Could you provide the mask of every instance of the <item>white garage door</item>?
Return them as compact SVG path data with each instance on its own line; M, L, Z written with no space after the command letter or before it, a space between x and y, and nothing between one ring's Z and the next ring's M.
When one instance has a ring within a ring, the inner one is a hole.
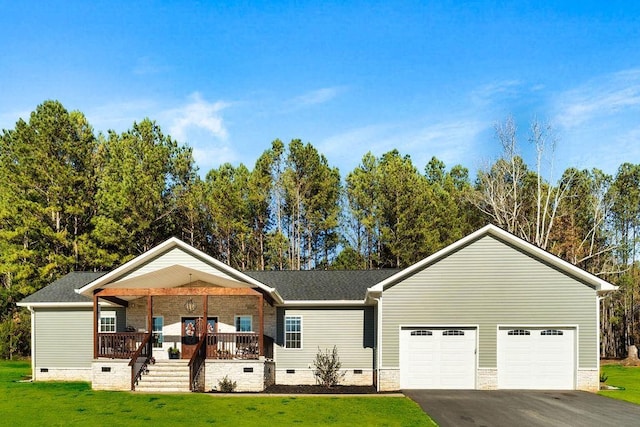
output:
M574 389L575 367L575 329L569 328L500 328L498 334L498 387L502 389L557 389L561 390Z
M476 328L428 328L402 328L400 336L400 386L404 389L474 389L476 372Z

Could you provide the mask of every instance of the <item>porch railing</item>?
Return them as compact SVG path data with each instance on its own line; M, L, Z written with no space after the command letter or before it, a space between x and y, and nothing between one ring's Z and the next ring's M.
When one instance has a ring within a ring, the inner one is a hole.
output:
M133 354L129 363L131 367L131 391L135 390L135 386L142 375L147 370L147 366L152 355L152 334L148 332L145 336L140 345Z
M118 332L116 333L98 333L98 357L104 357L122 359L130 359L148 335L151 335L143 332Z
M210 359L259 359L260 355L260 342L258 333L241 332L239 333L219 333L207 334L206 353L206 357Z
M204 365L206 357L206 336L202 335L188 364L189 368L189 383L191 391L204 391L204 380L203 376L204 372Z

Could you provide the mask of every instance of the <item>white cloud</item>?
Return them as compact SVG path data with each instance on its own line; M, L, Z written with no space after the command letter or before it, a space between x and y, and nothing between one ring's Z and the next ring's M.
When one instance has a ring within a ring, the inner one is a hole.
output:
M484 105L492 103L498 99L502 99L506 97L513 97L518 95L521 86L521 82L517 80L504 80L506 81L496 82L480 86L471 92L471 99L475 104Z
M151 113L158 108L155 101L143 99L134 100L115 102L97 106L89 109L86 114L87 118L97 131L102 131L113 130L121 132L132 127L134 121L138 122L147 117L153 120Z
M203 130L211 136L220 140L225 140L228 134L223 122L220 112L230 105L222 101L210 103L204 100L200 94L196 92L190 96L190 102L178 108L168 110L163 113L170 123L170 134L179 141L187 141L189 132L193 130Z
M342 87L337 86L335 87L329 87L312 90L301 95L295 97L285 102L285 112L289 113L294 111L318 105L324 104L334 99L346 90Z
M360 159L353 159L354 152L361 156L370 150L374 155L379 156L391 150L396 149L403 155L410 155L415 165L420 171L434 155L445 163L448 167L458 164L473 168L478 158L478 153L483 150L478 147L478 135L488 129L491 124L486 124L473 118L462 117L445 119L437 122L427 122L420 120L372 125L353 129L327 138L319 144L320 151L326 154L333 164L337 164L344 174L349 173L343 167L353 168L354 160L359 163Z
M555 122L567 129L578 127L586 123L628 112L637 110L640 106L640 69L631 69L612 74L593 80L586 84L559 94L555 104Z

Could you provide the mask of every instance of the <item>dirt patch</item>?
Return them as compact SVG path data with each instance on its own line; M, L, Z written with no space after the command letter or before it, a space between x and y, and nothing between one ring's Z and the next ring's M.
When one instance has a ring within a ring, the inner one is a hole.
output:
M640 359L636 358L627 358L623 359L601 359L600 363L602 364L600 365L610 365L633 366L640 366Z
M272 385L265 389L263 393L278 394L376 394L377 392L374 386L351 386L341 385L329 388L317 385Z

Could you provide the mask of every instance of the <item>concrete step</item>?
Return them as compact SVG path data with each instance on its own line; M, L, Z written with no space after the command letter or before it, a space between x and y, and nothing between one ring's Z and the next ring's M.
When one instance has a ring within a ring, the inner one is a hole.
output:
M143 375L136 386L135 390L141 392L189 392L189 369L187 360L173 360L169 361L157 361L155 364L147 366L148 372Z
M179 393L190 392L188 386L186 389L181 387L180 388L170 387L143 387L137 386L135 391L145 393Z

